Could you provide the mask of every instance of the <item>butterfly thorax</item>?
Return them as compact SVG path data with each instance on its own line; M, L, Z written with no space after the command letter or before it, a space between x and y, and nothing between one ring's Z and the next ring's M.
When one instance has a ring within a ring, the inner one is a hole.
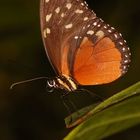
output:
M75 91L77 89L77 85L72 78L63 76L59 76L55 78L47 81L47 86L48 84L49 88L55 89L53 88L57 89L55 88L62 89L63 89L70 92L71 91Z

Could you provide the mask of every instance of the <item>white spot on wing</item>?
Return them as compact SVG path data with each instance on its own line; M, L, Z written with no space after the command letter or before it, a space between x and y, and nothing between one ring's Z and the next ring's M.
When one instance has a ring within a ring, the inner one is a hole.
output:
M84 25L83 29L87 28L85 27Z
M108 26L104 25L104 29L107 29L107 27Z
M92 35L94 34L94 31L90 30L87 32L87 34Z
M125 59L124 63L128 63L130 61L126 60Z
M93 25L96 26L97 24L97 22L94 22Z
M84 2L87 7L88 5L86 1L85 0Z
M46 28L43 33L44 38L45 38L48 36L46 35L51 33L51 30L48 28Z
M122 49L124 53L126 50L126 48L124 47Z
M82 6L84 6L84 3L81 3Z
M111 31L113 30L108 30L109 33L113 32Z
M101 27L101 24L98 24L97 27Z
M46 3L50 2L48 1L50 0L45 0Z
M120 33L119 34L122 38L122 34Z
M116 35L115 33L114 35L117 40L118 36L117 33Z
M64 17L64 13L62 13L61 15L62 19Z
M53 13L46 15L46 22L49 22L50 18L51 20L52 14Z
M100 30L100 31L97 32L96 35L99 39L104 37L104 32Z
M66 5L67 9L70 9L72 5L73 4L69 3Z
M66 30L67 29L72 28L73 24L71 23L67 25L65 25Z
M78 9L74 12L77 13L82 14L83 12L83 10L80 10Z
M60 12L60 7L59 7L55 9L55 12L58 13Z
M80 37L76 36L73 38L77 39Z
M125 69L128 67L124 66L122 67Z
M128 55L125 55L126 58L128 58Z
M120 45L123 45L123 42L119 42Z
M84 21L88 20L88 17L84 17Z

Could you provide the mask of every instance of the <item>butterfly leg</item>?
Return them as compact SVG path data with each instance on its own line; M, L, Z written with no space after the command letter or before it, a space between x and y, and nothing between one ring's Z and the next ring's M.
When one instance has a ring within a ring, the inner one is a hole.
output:
M102 97L99 95L86 89L80 89L76 90L78 92L82 91L87 93L93 98L98 97L96 98L100 100L99 101L103 102L104 101L103 97Z
M64 93L66 94L62 94L61 97L62 100L64 105L68 112L69 119L69 123L73 122L73 115L71 115L75 112L77 112L77 115L81 115L80 114L75 104L70 100L68 96L69 96L69 93Z
M69 114L73 113L73 112L77 111L77 108L75 104L70 100L68 96L69 96L69 95L68 91L67 93L61 95L61 100L62 98L63 103L67 110Z

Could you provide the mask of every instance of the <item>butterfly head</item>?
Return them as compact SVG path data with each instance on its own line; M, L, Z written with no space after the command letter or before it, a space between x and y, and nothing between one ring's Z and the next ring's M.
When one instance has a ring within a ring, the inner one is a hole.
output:
M49 79L47 82L47 87L46 85L47 91L52 92L53 92L54 89L61 89L65 90L69 92L71 91L75 91L77 88L77 84L69 77L62 76L60 78L60 76L53 79Z

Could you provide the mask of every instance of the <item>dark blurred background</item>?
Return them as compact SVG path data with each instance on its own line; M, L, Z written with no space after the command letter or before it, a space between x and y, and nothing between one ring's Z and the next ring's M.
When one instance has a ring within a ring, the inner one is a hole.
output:
M40 30L39 15L39 0L8 0L6 1L1 1L0 8L0 140L50 140L61 140L70 130L65 129L64 119L68 114L62 102L59 91L49 94L46 92L45 87L46 81L42 80L17 86L13 90L9 90L10 85L15 82L40 76L45 76L52 77L56 75L48 61L43 47ZM140 15L139 0L119 0L115 1L111 0L87 0L89 5L97 14L101 18L121 32L127 41L132 53L132 59L131 66L127 74L120 79L110 84L100 86L86 87L91 91L95 92L104 98L106 98L126 88L140 80ZM117 139L138 140L140 137L140 127L138 126L126 131L115 135L107 139L113 140ZM79 108L85 105L87 105L90 99L89 95L82 93L77 93L70 96L74 100L73 101Z

